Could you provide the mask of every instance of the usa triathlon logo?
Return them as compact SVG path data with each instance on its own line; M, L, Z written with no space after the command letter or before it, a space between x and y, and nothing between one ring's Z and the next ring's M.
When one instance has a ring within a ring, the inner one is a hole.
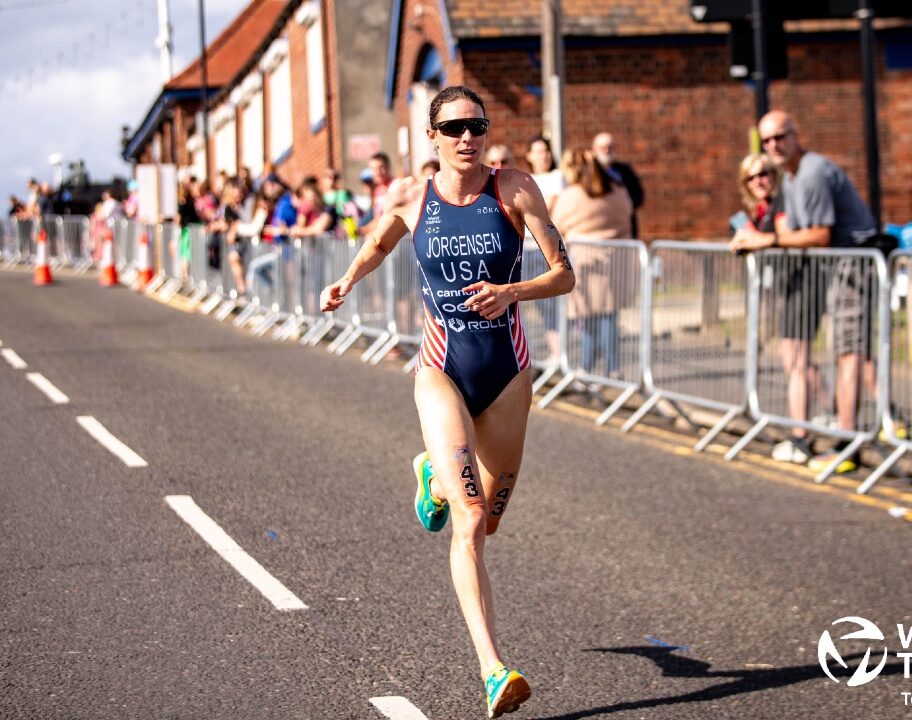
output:
M881 644L885 641L884 633L872 622L864 618L856 616L848 616L836 620L832 625L848 623L861 628L840 636L838 640L868 640L879 644L868 647L860 663L847 683L849 687L861 686L871 681L878 676L886 664L889 650ZM818 642L818 660L825 674L836 683L841 682L831 673L828 662L830 658L844 669L848 669L848 665L843 659L829 631L825 629ZM882 650L882 657L876 667L870 669L872 650L878 657ZM909 637L903 637L902 626L899 625L900 639L906 641L902 645L907 648ZM897 653L898 657L902 657L910 653ZM908 671L908 659L905 667Z
M426 205L426 210L429 215L433 216L437 216L440 211L440 205L438 201L431 200Z

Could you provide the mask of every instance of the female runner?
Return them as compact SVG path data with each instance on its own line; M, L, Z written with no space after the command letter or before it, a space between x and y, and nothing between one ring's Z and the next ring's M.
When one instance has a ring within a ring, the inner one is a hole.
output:
M425 327L415 380L415 397L426 450L414 460L419 484L415 509L426 530L440 531L451 513L453 525L450 559L453 584L479 660L490 719L515 710L532 694L522 672L505 667L495 641L492 593L483 557L485 537L495 532L511 496L519 473L531 396L530 355L519 316L519 301L553 297L570 291L576 281L563 243L549 216L543 196L530 174L514 169L495 170L482 163L488 126L482 99L466 86L448 86L430 103L428 136L438 152L442 169L430 178L407 178L395 181L387 193L383 215L343 277L322 291L322 311L336 311L357 282L377 268L405 234L412 232L425 310ZM536 238L550 269L534 279L520 280L524 227Z

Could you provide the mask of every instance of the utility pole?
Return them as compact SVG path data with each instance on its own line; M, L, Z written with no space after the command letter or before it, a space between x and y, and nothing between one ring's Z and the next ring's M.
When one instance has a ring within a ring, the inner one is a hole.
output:
M755 85L756 107L756 115L757 121L769 111L769 75L767 59L767 24L766 0L752 0L752 13L751 17L754 41L754 64L755 68L752 77Z
M563 113L564 59L561 0L542 0L541 41L542 86L543 96L543 122L544 134L550 142L553 156L558 163L563 152Z
M156 45L160 51L161 71L162 81L165 85L173 76L173 62L172 58L173 50L173 44L171 35L172 29L170 22L169 4L168 0L158 0L158 19L159 33L156 39Z
M861 55L863 79L864 114L864 128L867 153L867 165L869 204L878 229L881 227L881 201L879 148L876 111L876 41L873 24L875 14L871 0L860 0L856 15L861 21Z
M205 175L208 179L210 172L208 117L208 89L205 17L204 0L198 0L200 39L200 58L201 80L200 96L201 104L201 118L205 167Z

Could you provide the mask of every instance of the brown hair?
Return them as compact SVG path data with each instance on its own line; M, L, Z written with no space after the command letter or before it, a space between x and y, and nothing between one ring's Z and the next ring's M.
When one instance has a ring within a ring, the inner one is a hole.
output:
M568 184L579 184L590 198L601 197L611 192L615 184L593 155L590 150L576 147L568 149L564 152L561 163L561 168L566 177Z
M480 96L474 90L462 85L457 85L445 88L438 93L433 99L430 104L429 111L429 121L431 129L436 129L436 120L442 106L447 103L460 99L464 99L474 103L481 108L483 117L487 117L484 104Z

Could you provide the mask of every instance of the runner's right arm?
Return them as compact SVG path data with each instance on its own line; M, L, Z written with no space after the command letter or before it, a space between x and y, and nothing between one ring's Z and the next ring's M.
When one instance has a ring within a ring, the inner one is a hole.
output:
M413 178L406 178L391 185L385 199L383 215L376 222L374 231L368 236L345 274L339 280L325 288L321 294L321 311L326 312L337 310L344 302L344 297L349 293L356 283L379 267L409 229L402 216L404 208L414 194Z

